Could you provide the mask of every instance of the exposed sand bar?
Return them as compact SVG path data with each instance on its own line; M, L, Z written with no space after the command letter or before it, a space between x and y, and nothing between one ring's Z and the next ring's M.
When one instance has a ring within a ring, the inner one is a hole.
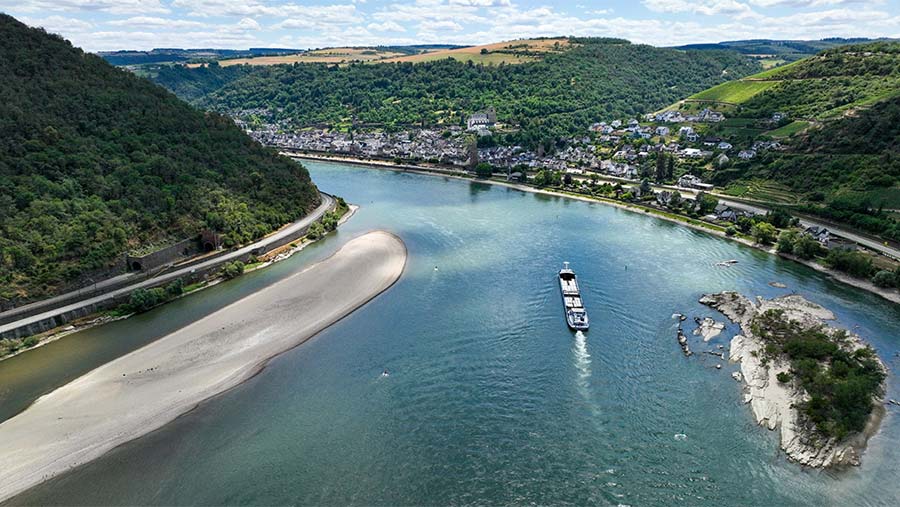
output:
M100 367L39 399L24 412L0 424L0 500L8 498L40 482L100 456L116 446L161 427L206 399L238 384L258 372L270 358L303 342L389 288L402 274L407 258L405 244L395 235L379 231L366 234L350 241L331 257L114 361Z

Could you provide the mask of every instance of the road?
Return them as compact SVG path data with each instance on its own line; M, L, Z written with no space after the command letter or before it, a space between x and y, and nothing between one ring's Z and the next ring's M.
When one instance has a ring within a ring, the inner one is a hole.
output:
M891 245L872 237L851 231L841 226L826 221L818 220L809 216L801 216L800 221L801 226L806 227L817 226L826 228L833 234L857 243L871 250L896 260L900 260L900 248ZM722 203L737 210L752 212L758 214L764 214L772 209L760 203L750 203L743 201L738 201L719 193L709 192ZM697 191L690 189L666 185L651 184L651 188L656 191L664 190L673 191L678 190L685 198L692 199L696 197ZM600 180L622 183L624 185L640 185L638 181L608 176L600 176ZM579 176L574 179L581 181L590 181L589 177Z
M195 271L238 259L250 253L255 249L295 233L301 230L320 218L330 209L334 202L334 198L327 194L321 192L322 203L311 213L299 220L254 243L210 260L176 270L93 297L35 315L14 321L0 326L0 335L8 331L27 325L39 322L49 318L124 295L141 288L148 288L158 286L190 274Z

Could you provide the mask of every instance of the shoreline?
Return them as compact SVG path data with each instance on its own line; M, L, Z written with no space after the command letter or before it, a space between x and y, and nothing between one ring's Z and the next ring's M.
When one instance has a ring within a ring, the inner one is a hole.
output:
M491 179L476 179L463 170L458 173L431 167L404 164L400 165L385 161L333 156L300 154L282 150L283 155L294 158L324 162L343 163L368 167L377 169L418 174L429 176L438 176L507 187L526 192L566 198L591 203L598 203L645 215L707 233L804 265L839 282L878 296L892 303L900 304L900 292L887 290L876 286L867 280L857 279L819 264L776 252L773 246L761 245L742 237L725 235L724 229L718 230L711 224L707 226L690 223L693 219L672 213L666 214L657 210L639 205L626 203L604 198L544 189L518 183L498 181Z
M0 469L0 501L8 499L37 484L97 458L117 446L158 429L207 400L238 385L260 372L273 358L309 340L393 286L404 273L409 253L401 239L390 233L375 230L352 239L331 256L111 362L105 364L42 397L18 415L0 423L0 436L7 444L0 451L0 462L13 464Z
M135 313L117 316L109 315L109 310L90 314L76 320L63 325L32 336L43 336L36 344L30 347L20 349L13 353L0 357L0 363L24 353L35 350L54 342L71 334L132 317ZM287 259L301 251L307 246L324 238L327 234L315 240L308 240L305 235L297 240L297 246L277 254L270 260L262 262L250 269L245 270L243 274L250 273ZM172 299L165 301L158 306L195 294L225 281L224 276L218 275L204 282L197 288L189 292L185 292ZM352 217L360 206L347 203L348 209L340 218L337 225L342 225ZM269 235L279 232L275 231ZM272 251L277 252L279 248Z

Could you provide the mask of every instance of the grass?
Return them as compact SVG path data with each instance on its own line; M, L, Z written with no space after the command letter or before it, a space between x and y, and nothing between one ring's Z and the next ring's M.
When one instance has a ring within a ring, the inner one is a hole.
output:
M789 137L807 128L810 123L806 121L801 121L797 120L790 123L779 128L767 132L767 135L780 138Z
M703 91L690 97L690 99L735 104L740 104L747 101L754 96L770 88L777 83L769 81L751 81L739 80L724 83Z
M769 202L775 204L798 204L798 198L795 192L785 185L773 181L761 180L747 180L734 182L724 189L722 193L726 195L743 198Z

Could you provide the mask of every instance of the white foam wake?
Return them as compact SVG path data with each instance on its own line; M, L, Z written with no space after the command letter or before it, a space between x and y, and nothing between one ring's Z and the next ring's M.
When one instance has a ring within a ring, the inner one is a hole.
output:
M583 389L587 389L589 386L588 380L591 375L591 357L587 349L586 337L582 331L577 331L575 335L575 345L574 349L575 361L575 365L578 371L578 384Z

